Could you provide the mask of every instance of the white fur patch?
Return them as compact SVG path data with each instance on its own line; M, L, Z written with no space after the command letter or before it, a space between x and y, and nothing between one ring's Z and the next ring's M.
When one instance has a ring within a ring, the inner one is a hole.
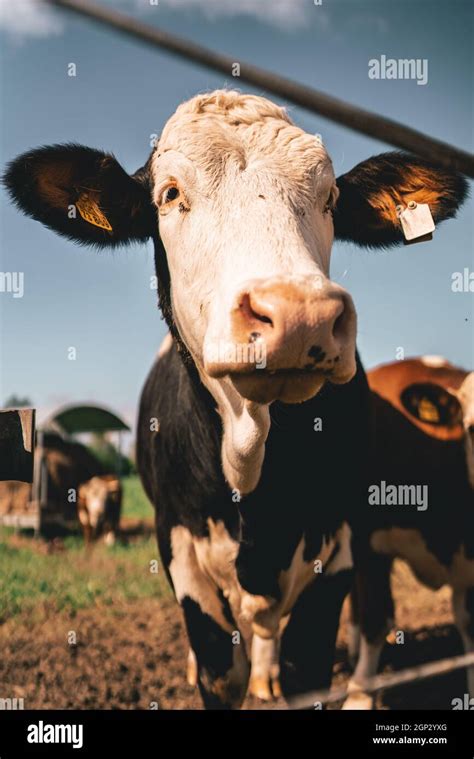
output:
M438 368L444 367L449 365L449 363L443 356L433 355L427 355L420 358L421 363L427 367Z

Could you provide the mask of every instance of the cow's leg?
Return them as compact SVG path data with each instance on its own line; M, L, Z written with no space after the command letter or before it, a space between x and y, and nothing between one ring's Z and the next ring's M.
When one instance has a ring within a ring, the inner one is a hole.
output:
M372 698L363 692L366 679L376 675L381 653L385 643L385 638L393 623L394 608L390 585L390 575L393 558L371 554L362 564L356 567L355 590L360 629L360 643L358 660L353 674L348 684L348 691L349 695L344 704L342 709L372 709Z
M329 688L331 682L336 639L342 605L351 585L352 571L345 569L334 574L317 577L301 594L293 609L288 623L282 634L280 660L280 678L283 695L291 702L292 697L315 690Z
M114 530L112 529L108 529L105 533L104 541L107 546L110 547L114 546L116 541L116 534Z
M92 529L91 525L88 523L82 525L83 529L83 533L84 541L86 547L90 547L92 543Z
M264 701L270 701L281 696L281 689L279 679L279 637L277 636L268 639L264 639L254 633L252 640L251 649L251 672L249 686L249 693Z
M206 612L207 602L202 605L189 596L185 596L181 601L191 647L197 662L197 682L206 709L234 709L240 707L246 694L249 672L249 666L245 649L245 643L235 625L222 625L222 620ZM216 588L214 601L219 601Z
M350 611L350 620L347 629L347 640L348 656L349 662L352 668L355 669L359 657L360 649L360 643L361 635L360 631L359 604L356 583L354 582L351 589L349 609Z
M474 651L474 586L465 590L453 589L452 600L453 613L457 627L461 636L466 654ZM471 698L474 698L474 666L467 668L467 679L468 691Z
M229 604L222 592L198 563L191 533L185 527L175 527L172 531L172 560L168 567L169 573L177 599L183 610L190 645L197 664L197 683L206 709L227 709L240 707L246 694L249 674L249 665L246 652L246 644L233 618Z

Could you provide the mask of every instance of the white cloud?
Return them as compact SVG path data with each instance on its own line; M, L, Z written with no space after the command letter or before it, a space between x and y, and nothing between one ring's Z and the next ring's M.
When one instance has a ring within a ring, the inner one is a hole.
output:
M313 4L310 0L158 0L158 6L150 4L150 0L101 0L104 5L121 6L121 10L129 12L133 10L154 12L155 16L154 23L159 23L159 11L160 7L176 10L199 10L208 18L244 16L256 18L264 22L284 28L297 28L303 26L308 18L308 12ZM61 33L66 12L50 8L40 0L0 0L0 28L19 39L30 36L42 37ZM321 9L317 7L316 12L321 13Z
M28 36L43 37L61 33L63 27L59 14L46 6L38 0L0 0L0 28L6 31L18 40Z
M160 5L166 6L177 9L189 9L194 8L202 10L208 17L215 18L221 16L234 16L243 15L256 17L260 20L284 27L298 27L303 25L307 19L307 11L312 0L159 0ZM139 4L149 4L148 0L138 0Z

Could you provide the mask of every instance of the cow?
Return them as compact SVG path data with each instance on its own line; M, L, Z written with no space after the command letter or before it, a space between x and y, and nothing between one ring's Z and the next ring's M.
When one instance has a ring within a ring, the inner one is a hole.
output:
M446 584L451 586L453 615L467 653L474 651L474 457L473 449L474 422L474 373L455 367L442 357L429 356L390 363L367 372L373 400L373 421L375 428L371 491L377 495L382 485L387 495L389 487L396 486L391 503L387 496L385 505L367 495L365 527L359 526L354 541L355 582L351 598L352 621L349 639L349 653L356 666L348 687L349 695L343 708L370 708L372 702L364 691L364 682L376 673L386 634L393 623L394 609L390 586L390 574L393 560L397 557L406 561L417 578L429 588L437 589ZM474 697L474 667L468 670L468 690Z
M197 667L198 684L205 708L239 708L246 693L252 634L267 640L281 632L280 677L284 697L330 684L340 608L350 586L352 563L350 551L351 520L365 498L370 406L367 379L356 351L356 309L349 293L329 278L329 261L334 238L364 247L385 248L404 242L397 205L428 204L436 224L455 215L466 194L466 181L459 175L418 157L394 151L370 158L337 179L322 140L296 126L283 108L262 97L224 89L198 95L180 105L165 125L145 165L130 176L112 155L76 144L54 145L29 151L9 164L5 184L21 210L65 237L102 248L153 239L159 303L171 335L150 372L141 397L137 431L137 465L146 492L156 509L157 540L164 568L181 608Z
M47 494L45 507L46 511L67 521L77 519L77 496L80 485L92 477L104 474L104 467L88 448L78 442L65 439L54 432L48 431L43 433L40 444L36 446L36 466L39 470L40 460L44 461L44 475L47 481L42 484L42 492ZM0 484L0 513L5 514L26 511L31 498L31 486L26 483L9 481Z
M106 544L110 546L114 544L119 533L120 518L122 502L122 488L119 477L111 474L92 477L79 487L77 504L79 521L82 527L86 546L103 535Z

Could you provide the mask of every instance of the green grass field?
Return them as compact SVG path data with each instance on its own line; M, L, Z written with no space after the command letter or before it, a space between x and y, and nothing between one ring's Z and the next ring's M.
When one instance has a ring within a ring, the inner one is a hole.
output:
M138 475L133 475L122 480L124 491L123 512L123 516L144 519L153 519L154 513L153 509L141 485Z
M53 552L47 552L46 542L21 535L16 537L10 529L0 527L0 624L16 614L41 615L62 611L73 614L79 609L89 607L117 608L121 603L150 596L156 597L169 592L167 583L160 565L157 573L151 572L152 563L158 559L158 555L155 536L148 534L135 537L126 544L118 543L112 547L106 547L102 542L95 545L90 551L85 551L81 536L66 537ZM123 517L150 520L154 513L142 490L138 477L131 477L124 481L124 500Z

